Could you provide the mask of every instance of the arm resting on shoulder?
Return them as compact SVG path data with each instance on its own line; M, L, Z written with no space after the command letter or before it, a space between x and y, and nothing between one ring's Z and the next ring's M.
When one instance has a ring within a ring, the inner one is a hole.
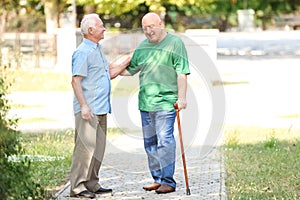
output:
M128 57L121 63L120 64L112 63L109 65L110 75L110 79L114 79L115 78L119 75L123 75L121 73L124 71L129 64L131 60L131 56Z
M119 74L122 76L132 76L132 73L131 75L127 69L126 69L124 70Z

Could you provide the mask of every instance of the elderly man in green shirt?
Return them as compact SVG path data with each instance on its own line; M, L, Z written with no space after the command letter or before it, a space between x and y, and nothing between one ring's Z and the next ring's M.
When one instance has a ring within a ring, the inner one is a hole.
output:
M176 143L173 132L176 115L174 104L177 103L179 109L185 109L187 105L186 100L187 80L187 76L190 72L187 54L185 46L180 38L165 31L163 22L157 14L153 13L148 13L142 19L142 26L146 39L140 43L134 53L130 65L120 74L126 76L130 76L139 72L140 87L139 91L138 102L139 109L141 114L144 143L144 147L148 157L148 164L154 183L142 188L148 191L155 190L157 194L164 193L174 192L176 188L176 183L174 177L176 150Z

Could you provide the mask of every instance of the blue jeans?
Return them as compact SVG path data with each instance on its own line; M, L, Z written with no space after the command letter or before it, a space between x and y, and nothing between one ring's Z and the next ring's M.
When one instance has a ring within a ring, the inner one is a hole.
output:
M148 163L151 174L154 180L154 182L162 184L167 184L175 188L176 188L176 183L173 177L175 168L176 148L176 142L173 134L174 130L174 124L176 116L175 111L164 111L148 112L140 111L141 114L144 143L144 147L148 157Z

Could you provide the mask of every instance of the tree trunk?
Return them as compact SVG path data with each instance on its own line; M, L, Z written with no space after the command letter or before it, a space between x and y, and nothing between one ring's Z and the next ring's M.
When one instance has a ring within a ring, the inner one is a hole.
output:
M1 19L0 24L0 37L1 35L1 34L5 32L6 21L8 12L5 10L3 10L2 15L0 15L1 18L0 21Z
M46 20L46 32L49 34L54 34L56 29L59 28L59 9L57 4L55 0L48 0L44 1L44 8Z
M6 20L8 13L6 10L3 10L2 15L0 15L1 18L0 19L1 20L0 23L0 41L2 41L3 34L5 33ZM2 48L0 48L0 67L2 67Z

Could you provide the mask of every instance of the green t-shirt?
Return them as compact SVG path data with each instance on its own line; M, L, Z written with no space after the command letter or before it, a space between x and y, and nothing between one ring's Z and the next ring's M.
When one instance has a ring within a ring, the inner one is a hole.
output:
M181 39L174 35L168 34L160 43L152 43L146 38L137 48L134 53L130 64L127 68L128 72L133 75L140 71L139 78L140 83L139 98L139 110L149 112L154 111L165 110L169 111L174 110L173 104L175 103L178 97L177 74L190 74L188 59L186 49Z

